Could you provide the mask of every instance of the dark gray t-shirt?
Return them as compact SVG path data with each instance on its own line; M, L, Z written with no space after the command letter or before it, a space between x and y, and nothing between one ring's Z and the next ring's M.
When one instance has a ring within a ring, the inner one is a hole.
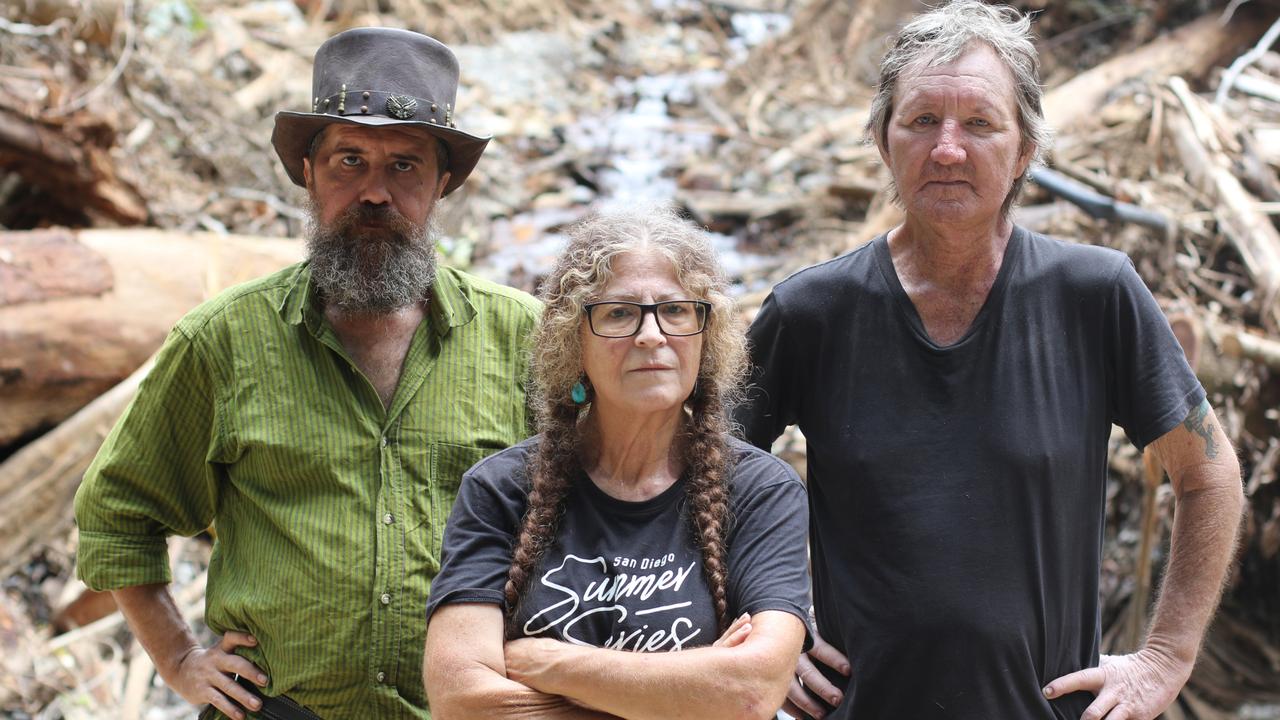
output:
M712 644L718 636L716 618L689 512L684 478L654 498L636 503L611 498L582 474L575 477L554 544L546 552L518 607L515 626L516 635L545 636L572 643L633 651L668 651ZM807 513L803 486L789 465L736 439L730 442L736 461L730 484L730 527L727 537L729 617L769 610L789 611L807 624L809 585L806 554ZM441 571L433 581L427 611L429 616L440 604L474 602L504 605L503 594L516 533L527 506L526 462L538 439L534 438L480 461L465 476L445 530Z
M1083 692L1048 703L1040 690L1049 680L1097 663L1099 646L1099 583L1109 432L1115 422L1141 447L1180 423L1205 397L1155 301L1123 254L1103 248L1069 244L1015 228L993 288L967 334L949 347L934 345L896 275L884 237L839 258L802 271L776 286L750 330L756 372L752 403L737 416L752 443L765 448L790 424L798 424L807 440L815 604L820 634L850 657L853 673L835 718L1078 718L1091 699Z

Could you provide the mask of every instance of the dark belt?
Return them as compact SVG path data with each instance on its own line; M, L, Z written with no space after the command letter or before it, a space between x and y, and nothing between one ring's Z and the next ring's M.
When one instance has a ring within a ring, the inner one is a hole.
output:
M262 702L261 709L255 712L250 711L250 716L272 720L322 720L322 718L286 696L268 697L262 694L258 687L244 677L237 677L236 682L247 690Z

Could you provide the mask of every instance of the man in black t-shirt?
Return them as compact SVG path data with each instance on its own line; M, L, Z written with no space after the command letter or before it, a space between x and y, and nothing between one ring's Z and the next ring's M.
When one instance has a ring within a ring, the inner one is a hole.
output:
M857 250L794 275L773 289L750 331L756 369L751 398L737 416L749 441L765 449L792 423L806 435L815 608L819 631L836 651L826 662L851 665L849 677L819 674L802 658L799 681L836 709L827 708L795 682L788 711L817 718L1153 718L1172 702L1189 675L1206 625L1216 606L1239 520L1242 498L1237 460L1161 312L1127 258L1119 252L1053 240L1011 225L1007 215L1030 166L1047 144L1029 22L1010 9L962 0L919 17L905 28L885 60L868 128L892 177L905 222ZM1169 564L1148 638L1134 654L1100 659L1099 581L1109 433L1115 422L1139 448L1150 444L1170 475L1177 501Z

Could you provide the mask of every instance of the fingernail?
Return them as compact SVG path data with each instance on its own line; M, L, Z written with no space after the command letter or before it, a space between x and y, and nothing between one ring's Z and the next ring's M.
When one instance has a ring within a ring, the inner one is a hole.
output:
M840 667L840 672L844 675L848 676L851 671L851 667L847 664L842 664Z
M263 675L259 675L257 678L259 684L264 685L266 684L268 679L267 676Z
M828 697L829 702L833 705L839 705L842 697L838 694L834 694Z
M1053 697L1054 693L1054 689L1051 685L1044 687L1043 692L1046 697Z
M257 640L255 637L251 636L248 639L248 643L252 645L257 644Z

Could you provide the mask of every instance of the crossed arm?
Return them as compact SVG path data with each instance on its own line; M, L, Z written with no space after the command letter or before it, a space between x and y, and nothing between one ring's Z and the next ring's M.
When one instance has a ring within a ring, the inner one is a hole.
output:
M551 639L529 638L503 643L503 617L497 605L459 604L440 607L432 618L427 632L424 678L434 716L442 720L468 717L643 720L649 718L771 718L780 706L805 635L801 620L785 612L765 611L751 617L748 626L741 620L714 646L667 653L638 653L572 645Z

